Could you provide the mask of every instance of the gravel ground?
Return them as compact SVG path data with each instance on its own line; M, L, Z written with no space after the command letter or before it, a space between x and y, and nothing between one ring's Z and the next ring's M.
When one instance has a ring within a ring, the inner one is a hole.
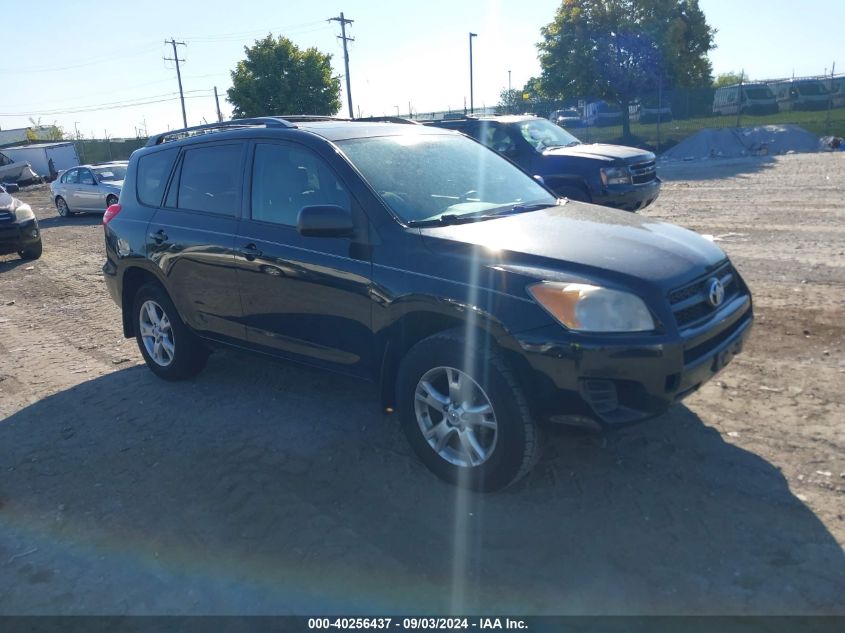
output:
M747 351L694 396L653 421L606 435L554 432L540 465L520 485L501 494L481 495L459 491L433 478L411 455L393 418L380 414L375 387L355 380L231 353L216 353L197 380L166 384L143 367L134 342L122 339L118 309L107 296L100 275L103 253L99 217L58 218L43 185L20 193L42 221L45 253L36 263L0 256L0 614L444 613L783 614L845 613L845 321L845 153L662 164L665 188L658 202L642 214L672 221L714 236L733 259L754 291L757 320Z

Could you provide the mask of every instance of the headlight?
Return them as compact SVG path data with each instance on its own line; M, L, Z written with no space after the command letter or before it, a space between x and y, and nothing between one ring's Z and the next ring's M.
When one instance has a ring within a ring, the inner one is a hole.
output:
M612 167L600 169L600 174L603 185L631 184L631 176L626 167Z
M642 299L630 293L586 284L555 282L542 282L528 287L529 292L535 300L563 325L572 330L588 332L637 332L650 331L655 328L654 320Z
M30 206L27 204L15 201L19 203L17 205L13 204L12 207L16 215L17 221L25 221L36 218Z

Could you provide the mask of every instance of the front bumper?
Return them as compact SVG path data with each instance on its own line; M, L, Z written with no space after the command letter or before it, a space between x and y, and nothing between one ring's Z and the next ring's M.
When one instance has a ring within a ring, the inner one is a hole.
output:
M15 253L39 242L41 238L37 220L31 219L21 222L10 222L0 224L0 254L6 254Z
M750 332L753 319L750 297L744 295L727 306L704 326L673 336L634 337L626 335L596 336L575 336L556 324L516 335L515 359L520 369L536 416L541 419L554 419L563 416L590 417L604 427L641 421L658 414L695 391L719 372L741 351Z
M652 182L636 185L611 185L592 195L592 202L599 205L606 206L633 212L643 209L655 201L659 195L662 181L656 176Z

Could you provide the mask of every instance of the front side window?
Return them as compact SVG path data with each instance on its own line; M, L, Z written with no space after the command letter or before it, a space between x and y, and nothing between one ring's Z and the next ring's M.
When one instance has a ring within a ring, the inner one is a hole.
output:
M256 145L252 178L251 217L255 220L296 227L299 212L304 206L321 205L336 205L350 210L350 195L328 165L312 151L292 145L261 143Z
M555 147L566 147L580 144L580 141L573 135L556 125L545 119L528 119L517 124L519 131L525 140L535 148L538 152Z
M136 188L138 200L143 204L151 206L157 206L161 204L163 194L174 162L178 153L177 147L143 155L138 161L136 175Z
M511 163L486 147L463 136L448 133L440 134L409 133L397 136L352 139L338 142L344 153L394 213L405 222L438 221L447 216L466 216L507 212L518 206L538 204L550 206L556 203L556 198L529 176Z
M230 144L199 147L186 150L182 164L178 192L177 207L181 209L235 216L240 205L240 172L242 144Z

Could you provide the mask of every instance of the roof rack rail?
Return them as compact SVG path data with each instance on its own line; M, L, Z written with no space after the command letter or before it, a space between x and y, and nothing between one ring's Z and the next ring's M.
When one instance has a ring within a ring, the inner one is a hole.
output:
M151 136L146 144L147 147L158 145L162 143L191 136L229 129L262 126L276 128L292 128L297 127L289 119L282 117L257 117L251 118L239 119L173 130L163 133Z
M417 121L405 117L395 116L372 116L368 117L362 117L354 120L361 122L383 122L405 124L418 125Z
M278 119L290 122L307 122L330 121L351 121L352 119L342 117L338 117L326 115L279 115Z

